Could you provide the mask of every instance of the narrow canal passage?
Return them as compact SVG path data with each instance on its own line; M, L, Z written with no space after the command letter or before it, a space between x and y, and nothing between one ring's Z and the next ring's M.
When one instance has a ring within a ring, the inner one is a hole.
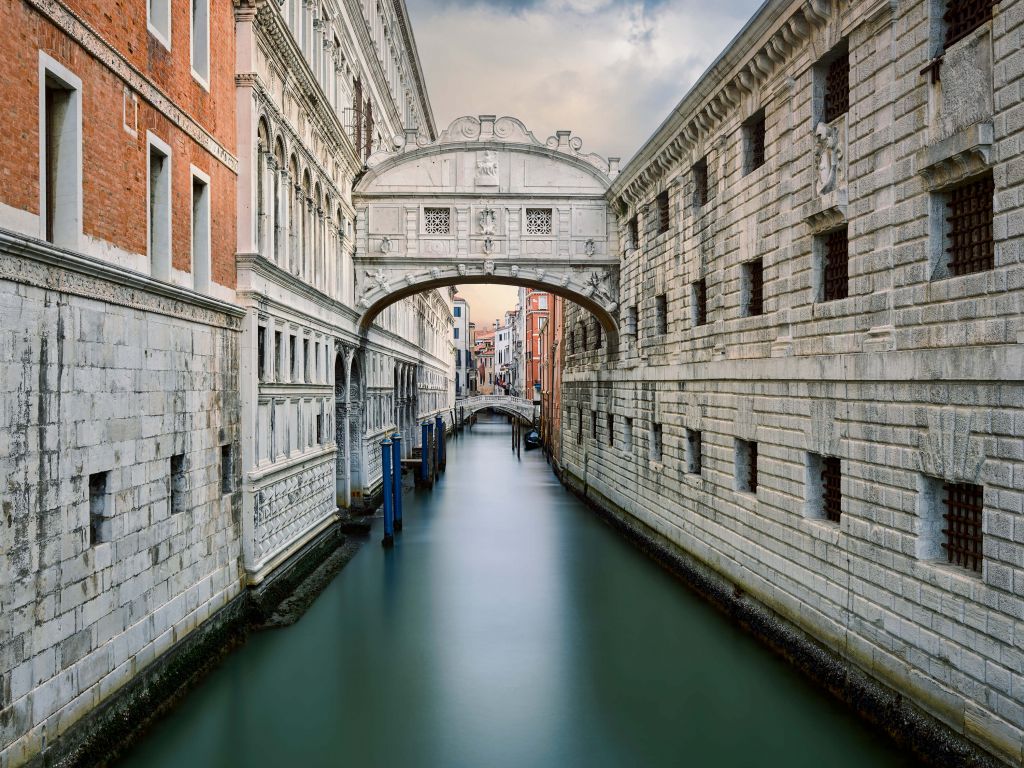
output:
M703 766L896 766L913 764L863 728L860 723L627 543L562 488L538 451L513 457L507 423L480 423L462 438L449 440L448 471L435 489L405 496L405 528L391 552L380 548L380 528L294 627L255 634L143 740L121 764L134 767L385 767L475 768Z

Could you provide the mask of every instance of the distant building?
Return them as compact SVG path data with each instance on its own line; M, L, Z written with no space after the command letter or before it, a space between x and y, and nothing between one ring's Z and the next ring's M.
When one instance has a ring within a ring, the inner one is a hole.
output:
M494 386L495 330L476 333L474 352L474 359L477 369L477 390L482 394L494 394Z
M524 397L536 398L541 382L541 364L540 331L543 320L549 317L553 294L521 287L519 303L522 320L521 328L522 350L521 358L522 364L521 382Z
M468 303L463 297L456 295L454 299L453 312L453 337L455 361L455 397L462 397L475 389L471 384L471 373L474 369L473 358L473 342L472 333L474 326L470 321L470 307Z

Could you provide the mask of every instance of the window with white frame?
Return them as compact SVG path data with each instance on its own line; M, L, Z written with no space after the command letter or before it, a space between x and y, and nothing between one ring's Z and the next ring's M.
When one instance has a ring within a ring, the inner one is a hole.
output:
M192 167L192 264L193 286L196 291L209 292L211 279L211 238L209 177L194 167Z
M171 0L147 0L147 26L151 34L169 50L171 46Z
M191 0L191 67L193 76L202 83L203 87L209 87L210 68L210 49L209 6L210 0Z
M149 132L147 136L148 152L148 250L151 273L154 277L166 280L170 278L171 268L171 151L170 146Z
M63 66L45 54L40 53L40 213L41 233L46 240L56 245L73 248L78 247L82 226L82 152L81 81Z

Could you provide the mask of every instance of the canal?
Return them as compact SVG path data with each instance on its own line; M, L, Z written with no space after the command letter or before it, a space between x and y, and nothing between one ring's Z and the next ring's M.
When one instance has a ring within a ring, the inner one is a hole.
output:
M481 421L467 435L449 441L447 473L434 489L405 496L405 528L391 552L380 548L379 521L373 535L294 626L256 633L150 732L119 764L126 768L343 767L524 768L547 766L808 766L907 766L915 764L863 727L860 722L627 543L560 485L538 451L512 456L508 424Z

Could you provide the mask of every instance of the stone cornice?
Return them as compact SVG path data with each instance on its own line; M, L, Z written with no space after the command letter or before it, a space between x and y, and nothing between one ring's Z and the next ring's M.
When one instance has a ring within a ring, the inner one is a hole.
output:
M423 116L426 122L427 134L430 140L436 139L436 127L433 113L425 83L417 47L412 33L407 10L404 0L393 0L393 4L409 55Z
M238 159L208 131L181 108L96 31L59 0L26 0L87 52L105 66L165 117L231 171L238 174Z
M651 184L676 165L698 145L713 135L727 119L734 115L746 95L756 93L788 61L802 49L817 27L826 25L837 8L831 0L792 0L788 3L769 0L749 21L699 79L636 155L632 158L609 190L610 200L620 199L624 206L633 205L645 197Z
M240 329L244 309L203 294L85 256L76 252L55 247L49 243L0 229L0 278L49 290L75 295L103 302L236 331Z
M994 134L992 123L979 123L970 126L941 141L927 146L917 152L914 159L918 174L922 176L928 189L935 191L954 186L984 172L990 168Z

